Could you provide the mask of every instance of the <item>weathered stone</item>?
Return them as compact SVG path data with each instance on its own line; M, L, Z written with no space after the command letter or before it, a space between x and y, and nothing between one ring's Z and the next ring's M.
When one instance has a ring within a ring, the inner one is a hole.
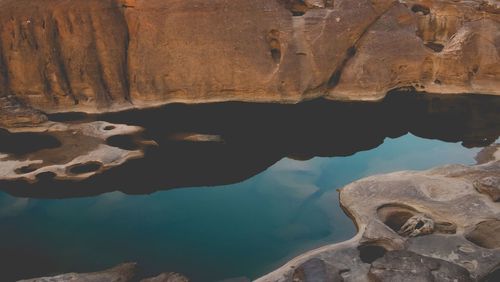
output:
M482 178L474 182L474 187L481 193L487 194L492 200L496 202L500 201L500 176L492 176L488 177Z
M64 282L68 281L83 282L127 282L131 281L134 277L136 270L136 263L124 263L113 268L106 270L98 272L88 273L71 273L50 277L43 277L17 281L20 282Z
M6 136L19 142L14 146L13 151L0 154L0 179L12 181L21 180L33 183L47 178L63 180L83 180L112 168L119 166L130 160L144 157L144 147L155 143L141 140L138 135L143 131L141 127L99 122L66 124L62 123L48 123L38 129L46 135L29 135L24 138L16 138L16 135L23 135L24 130L30 131L34 128L18 128L17 131ZM49 138L45 148L42 142L45 138ZM36 144L43 146L36 148Z
M31 108L49 113L78 111L99 113L132 108L145 108L174 102L197 103L220 101L240 101L294 103L319 97L340 100L379 100L391 89L412 87L419 91L438 93L465 93L500 94L500 16L497 2L481 0L466 1L326 0L256 0L252 1L158 0L1 0L0 5L0 96L11 96L20 101L18 114L7 116L0 126L11 127L23 123L37 123L44 117L29 112ZM0 104L0 112L6 112Z
M470 241L482 247L491 249L500 248L500 220L487 220L480 223L476 225L472 231L466 234L466 238Z
M299 282L306 281L341 281L340 271L332 265L325 261L317 258L312 258L299 266L294 272L293 277L293 281Z
M17 281L19 282L65 282L69 281L80 282L128 282L137 281L137 263L124 263L114 267L103 271L88 273L70 273L49 277L44 277L22 280ZM163 273L157 276L140 280L142 282L189 282L189 279L178 273L168 272L170 273Z
M407 281L421 282L436 281L446 281L450 282L455 281L473 281L470 277L469 272L465 268L443 260L422 256L412 252L406 251L391 251L386 253L383 257L378 259L372 263L369 273L369 277L374 281L394 282Z
M189 279L182 275L177 273L163 273L155 277L143 279L142 278L141 282L187 282L190 280Z

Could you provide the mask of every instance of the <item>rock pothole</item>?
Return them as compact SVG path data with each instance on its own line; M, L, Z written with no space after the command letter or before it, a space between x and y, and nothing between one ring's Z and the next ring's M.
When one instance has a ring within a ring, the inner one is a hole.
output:
M362 245L358 247L359 255L360 258L362 262L370 264L379 258L383 257L387 252L387 251L384 247L376 245L372 245L368 244L369 245Z
M380 220L389 227L395 232L399 232L405 223L412 217L418 213L416 210L408 206L402 205L386 205L379 208L377 212Z
M414 4L411 8L412 12L417 13L423 15L429 15L431 11L432 10L428 7L424 5L418 4Z
M101 169L102 167L102 163L100 162L86 162L88 163L77 164L72 166L68 168L68 171L72 174L83 174L95 172Z
M427 235L434 233L455 234L457 226L453 223L444 221L438 221L434 219L429 215L418 211L410 206L399 204L389 204L381 207L376 211L379 219L396 233L404 237L413 237Z

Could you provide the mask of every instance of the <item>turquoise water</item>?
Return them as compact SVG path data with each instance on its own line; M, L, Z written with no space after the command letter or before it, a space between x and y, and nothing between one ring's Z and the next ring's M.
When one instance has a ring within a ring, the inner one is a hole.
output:
M302 252L325 244L347 240L355 234L355 227L339 207L337 189L364 176L406 169L419 170L450 163L473 164L478 149L467 149L459 144L425 139L408 134L396 139L386 138L383 144L374 149L345 157L318 157L303 161L284 158L259 174L240 183L218 187L186 188L160 192L149 195L127 195L115 192L93 197L55 200L16 198L0 192L0 259L3 276L14 279L74 271L96 271L127 261L139 262L143 275L153 275L167 271L181 272L195 281L215 281L235 277L256 278L270 271Z

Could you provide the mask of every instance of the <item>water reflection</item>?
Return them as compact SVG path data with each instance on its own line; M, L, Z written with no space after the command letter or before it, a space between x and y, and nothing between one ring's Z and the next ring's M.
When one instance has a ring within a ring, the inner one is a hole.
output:
M343 103L320 100L294 105L228 103L204 105L174 105L147 111L137 111L94 117L75 115L53 115L52 120L63 120L74 117L140 125L146 128L147 137L158 142L158 147L150 148L144 159L133 161L83 182L54 181L46 180L33 186L22 182L10 183L0 182L0 188L13 195L43 198L58 198L96 195L113 191L121 191L131 194L146 194L170 188L212 186L236 183L254 176L285 157L300 160L306 160L316 156L345 156L378 147L385 138L403 136L409 132L417 136L451 142L461 142L466 147L485 146L497 139L500 133L500 98L484 96L436 96L411 93L393 93L380 103ZM131 146L126 140L114 140L118 145ZM200 139L207 142L192 142Z
M24 199L0 194L0 264L2 268L2 278L8 280L73 271L82 272L103 269L125 261L139 261L144 276L166 271L178 271L187 275L194 281L210 282L232 277L255 278L277 267L282 263L306 250L326 244L346 240L355 234L354 225L339 207L337 189L348 183L367 175L402 169L422 169L448 163L472 163L478 149L467 149L459 144L419 138L410 134L394 139L388 139L376 149L357 153L348 157L316 157L306 161L284 158L263 172L243 182L211 189L203 188L179 189L148 195L126 195L119 192L108 193L97 197L56 200Z

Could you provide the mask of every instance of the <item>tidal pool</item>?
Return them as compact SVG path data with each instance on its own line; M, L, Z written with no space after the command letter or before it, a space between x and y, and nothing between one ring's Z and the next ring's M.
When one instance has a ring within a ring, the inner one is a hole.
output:
M91 271L103 269L125 261L139 262L143 275L152 275L165 271L182 272L194 281L216 281L233 277L255 278L272 270L291 258L311 248L348 239L355 234L355 227L339 206L337 189L348 183L365 176L399 170L419 170L449 163L472 164L478 149L467 149L459 144L419 138L408 134L396 139L388 138L377 148L345 157L318 157L305 161L283 159L261 173L243 182L219 187L179 189L155 193L150 195L126 195L120 192L109 193L94 197L54 200L15 198L4 193L0 194L0 255L3 277L13 279L71 271Z

